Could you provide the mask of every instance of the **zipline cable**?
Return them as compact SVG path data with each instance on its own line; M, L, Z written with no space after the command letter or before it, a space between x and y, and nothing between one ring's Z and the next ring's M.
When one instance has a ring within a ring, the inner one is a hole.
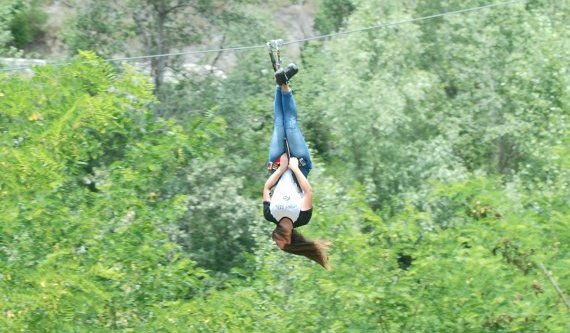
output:
M390 27L408 23L418 22L441 17L449 15L460 14L479 10L489 8L495 7L515 4L517 3L526 2L526 0L516 0L514 1L490 4L476 7L441 13L431 15L423 17L409 19L387 23L363 28L322 35L286 42L286 41L282 44L285 45L321 39L334 37L342 35L346 35L359 32L363 32L372 30L377 29Z
M408 23L418 22L446 16L471 12L494 7L511 5L519 3L526 2L526 0L514 0L516 1L503 2L485 5L447 12L440 13L422 17L409 19L381 24L368 27L328 34L315 36L289 41L284 41L282 45L287 45L322 39L333 38L339 36L396 26ZM185 55L227 52L265 48L266 44L261 45L241 46L215 49L188 51L150 55L106 59L102 59L107 62L116 62L138 60ZM22 67L0 68L0 72L16 71L29 69L33 66L20 66ZM66 62L46 63L46 65L54 65L58 66L70 63L71 61Z

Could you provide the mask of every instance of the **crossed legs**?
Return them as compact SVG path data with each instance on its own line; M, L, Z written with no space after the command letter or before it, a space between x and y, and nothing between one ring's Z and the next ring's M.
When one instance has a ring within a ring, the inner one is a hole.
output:
M301 165L300 168L304 175L307 176L312 167L312 163L306 142L298 125L297 116L297 107L292 93L287 84L282 84L281 86L277 86L275 91L274 110L274 122L273 133L269 149L269 161L273 162L279 158L286 150L284 139L287 139L292 156L296 157L303 160L305 165Z

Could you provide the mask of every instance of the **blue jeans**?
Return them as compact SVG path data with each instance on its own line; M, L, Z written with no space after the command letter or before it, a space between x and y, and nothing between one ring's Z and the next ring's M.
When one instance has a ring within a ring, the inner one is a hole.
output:
M269 162L275 162L286 150L284 139L287 139L292 157L296 157L304 160L305 165L299 164L301 172L307 177L309 172L312 168L312 163L307 145L298 125L297 118L297 107L293 95L291 91L286 92L282 92L279 86L276 87L274 105L274 124L272 137L269 149Z

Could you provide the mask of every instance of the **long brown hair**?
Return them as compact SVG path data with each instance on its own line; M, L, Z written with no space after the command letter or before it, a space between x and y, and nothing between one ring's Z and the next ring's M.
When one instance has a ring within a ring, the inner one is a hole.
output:
M318 240L312 241L307 239L293 228L291 231L291 243L282 248L283 251L293 254L303 256L318 263L327 270L331 269L328 259L328 255L327 253L330 246L330 242L325 240ZM273 238L277 237L286 238L289 232L290 231L279 222L271 234Z

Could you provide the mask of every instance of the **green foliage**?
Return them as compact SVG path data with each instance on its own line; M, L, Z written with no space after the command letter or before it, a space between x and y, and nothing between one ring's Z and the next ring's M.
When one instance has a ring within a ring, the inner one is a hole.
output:
M2 2L0 5L0 29L1 33L0 34L0 46L1 44L3 48L4 47L8 44L12 37L9 30L9 19L6 19L9 17L11 8L9 7L7 3Z
M318 174L320 180L315 190L321 194L316 204L320 211L307 234L314 238L318 235L335 240L332 256L333 271L328 273L298 258L281 253L266 241L260 240L261 247L256 254L257 268L254 275L223 290L199 297L185 304L177 303L171 306L184 309L178 312L166 309L147 327L157 329L162 317L172 323L171 331L189 329L199 332L218 331L239 332L292 330L299 326L310 332L338 332L397 331L424 332L509 331L564 332L566 310L548 279L537 266L539 262L550 268L564 289L568 278L568 232L560 232L569 226L567 221L560 219L551 221L535 212L533 207L520 208L539 198L503 190L500 182L478 177L462 182L435 185L430 200L437 201L442 196L452 197L456 208L452 211L460 223L443 229L438 228L430 213L409 206L396 216L385 221L371 210L365 200L363 187L339 188L334 180ZM402 256L411 257L411 264L404 266ZM555 213L563 216L569 213L566 207ZM263 231L264 225L255 226ZM337 195L345 199L339 202Z
M15 55L16 50L24 48L36 40L38 36L42 33L42 26L47 20L47 14L41 8L43 0L9 0L3 1L0 5L0 54L9 55Z
M408 192L413 195L422 189L426 179L455 180L464 177L466 171L481 170L488 173L532 175L528 180L546 182L559 177L561 171L551 159L555 157L547 152L557 145L558 138L568 127L564 110L567 106L567 77L563 65L568 62L566 33L562 24L568 10L551 15L552 7L537 3L530 11L522 5L512 5L465 15L452 15L419 24L410 23L336 39L323 46L323 51L311 51L304 60L309 63L310 79L304 79L302 105L309 105L309 114L318 122L316 140L322 136L330 139L328 145L317 142L319 148L329 156L345 161L358 179L374 187L370 202L376 207L391 203L393 195ZM390 22L468 7L463 1L455 1L442 8L426 5L415 7L406 3L365 1L361 3L350 18L348 29L376 25L378 21Z
M449 109L459 127L453 137L456 143L455 149L470 169L487 168L509 175L524 165L536 163L537 148L536 144L527 145L521 138L521 133L541 138L540 149L545 149L552 141L542 129L547 125L541 121L551 122L550 117L557 117L558 99L551 97L564 94L563 79L557 75L553 77L546 73L559 72L563 67L560 60L565 57L558 52L565 47L562 40L548 40L554 33L557 18L553 17L547 27L543 24L546 12L525 10L524 6L513 6L466 17L449 17L434 34L439 37L433 43L436 67L444 85L447 96L445 109ZM545 80L550 83L540 87L538 92L531 80ZM457 109L470 109L468 113L453 112ZM528 70L529 63L537 71L531 74ZM561 130L561 128L553 128L550 133ZM565 123L554 121L563 127ZM491 26L487 21L496 23ZM481 101L475 104L474 100Z
M223 36L221 43L248 40L242 36L251 36L251 34L235 33L240 28L245 30L256 24L255 20L249 19L241 5L247 4L252 1L245 0L223 1L204 1L182 0L178 1L162 0L132 0L119 2L106 0L89 0L84 2L66 29L65 40L72 55L82 49L97 50L104 56L109 56L119 52L131 56L169 54L194 45L198 45L209 38L215 38L214 33L219 33ZM181 57L170 56L150 58L150 72L155 84L155 93L159 94L165 81L168 67L178 74L185 70L178 68L181 63ZM226 34L223 29L231 25L235 29ZM187 24L190 20L194 24Z
M17 50L12 46L13 38L12 33L10 29L10 22L13 17L13 13L11 3L0 2L0 55L5 56L9 56L17 54Z
M2 119L2 167L5 171L0 178L2 217L0 242L2 305L2 326L11 330L58 331L81 327L118 328L135 326L153 314L151 309L161 302L190 297L201 289L206 274L172 238L168 231L185 214L187 197L181 193L164 195L164 177L169 177L189 164L193 147L186 144L192 141L175 126L154 117L147 107L153 102L152 87L145 78L128 69L119 76L111 67L89 53L85 53L72 65L61 68L48 67L39 69L32 79L10 78L1 84L3 114Z
M63 39L69 51L72 55L76 54L81 50L92 50L97 52L101 56L108 57L120 51L124 48L125 41L131 33L131 29L124 26L126 17L113 7L113 2L105 1L84 1L85 9L79 11L76 15L69 18L64 30Z
M236 67L220 76L180 72L155 95L149 78L127 66L117 69L86 51L70 65L38 68L31 77L3 75L0 81L0 294L0 327L7 331L84 332L275 332L300 330L311 332L567 332L568 307L555 287L568 296L570 277L570 156L569 99L567 6L542 0L528 2L354 34L303 46L299 74L292 80L302 126L316 165L309 176L315 193L313 220L299 231L310 239L332 239L331 273L308 260L279 251L269 238L273 225L261 219L260 195L272 119L273 80L265 52L235 54ZM358 28L475 6L469 1L426 2L370 1L322 1L320 10L331 30ZM261 24L263 32L228 31L227 40L275 38L266 18L255 19L265 11L246 4L241 10L251 9L252 21L202 2L191 3L220 25L239 21L240 27ZM102 12L121 4L99 2ZM111 23L101 36L116 32ZM90 25L103 18L96 11ZM0 32L7 26L0 19Z
M330 155L341 158L351 166L359 180L369 182L376 188L374 197L370 198L377 207L392 195L405 189L417 187L422 180L436 175L443 179L461 176L462 168L458 160L452 156L452 146L440 137L436 125L437 121L430 111L434 105L430 98L431 93L437 93L437 78L431 73L419 67L418 55L422 48L420 29L413 25L404 25L397 28L379 30L369 33L356 34L334 41L328 50L319 54L327 69L323 74L321 90L335 93L325 93L318 100L313 99L310 91L308 101L317 112L332 142ZM351 18L351 25L364 26L375 24L379 17L386 21L401 20L401 5L384 3L381 7L371 2L360 6ZM438 152L427 158L425 153L434 149ZM356 50L347 54L346 49Z
M14 38L13 43L16 48L20 49L35 41L42 32L42 27L47 20L47 14L40 8L43 3L43 0L21 0L13 2L14 17L10 23L10 29Z
M321 0L319 3L319 10L316 15L314 25L316 30L323 34L328 34L332 32L337 32L343 25L346 18L355 10L355 6L351 0Z

